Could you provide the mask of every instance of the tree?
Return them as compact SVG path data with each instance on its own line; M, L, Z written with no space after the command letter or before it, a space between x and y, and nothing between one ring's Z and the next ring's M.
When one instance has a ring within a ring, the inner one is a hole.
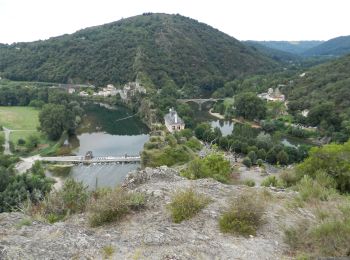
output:
M255 152L254 151L250 151L247 156L250 158L252 164L255 164L257 159L257 156Z
M333 144L325 145L321 147L314 147L310 150L309 157L295 169L300 180L304 175L308 175L315 179L320 172L324 172L335 180L337 184L337 189L343 192L350 192L350 141L349 141L343 145L337 144Z
M237 116L241 116L248 120L261 119L265 118L267 109L266 106L266 102L261 99L258 97L253 93L248 92L239 95L236 97L234 105L235 107L235 111Z
M72 113L66 109L65 105L47 104L43 108L39 115L40 128L43 132L47 134L50 139L55 140L59 139L64 131L69 129L74 123L74 118L72 118Z
M289 161L289 157L287 153L286 152L282 150L282 151L279 152L276 157L278 163L282 165L287 165Z
M242 162L246 167L250 168L252 166L252 162L250 158L249 157L245 157Z

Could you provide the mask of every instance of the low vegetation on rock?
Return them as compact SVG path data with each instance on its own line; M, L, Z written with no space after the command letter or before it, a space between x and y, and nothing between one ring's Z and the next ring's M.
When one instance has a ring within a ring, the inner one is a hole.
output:
M193 217L207 205L211 201L206 197L198 193L191 188L187 189L178 191L173 194L171 202L168 206L168 208L171 214L172 219L175 223L179 223L185 220L189 219Z
M229 209L221 215L219 222L220 230L225 233L237 234L246 236L247 235L255 235L257 230L263 222L263 216L265 212L266 208L266 203L261 195L257 192L248 192L244 193L237 198L232 198L231 205Z
M140 210L145 204L145 198L143 194L134 192L130 192L120 186L112 190L106 189L97 191L91 199L88 206L88 221L91 227L96 227L108 223L122 219L124 216L133 210Z
M181 175L190 179L208 178L212 178L223 183L229 183L230 179L231 169L230 162L224 158L223 154L216 152L214 152L203 158L197 158L193 160L189 163L187 168L183 171L182 171Z

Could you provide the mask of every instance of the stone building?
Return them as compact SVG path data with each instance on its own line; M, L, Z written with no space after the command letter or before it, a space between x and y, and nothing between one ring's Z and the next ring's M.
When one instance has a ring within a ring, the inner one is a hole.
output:
M171 108L170 110L169 108L169 113L164 116L165 125L169 131L169 132L173 133L173 132L182 130L185 128L185 124L183 120L179 117L177 113L174 109L175 108Z

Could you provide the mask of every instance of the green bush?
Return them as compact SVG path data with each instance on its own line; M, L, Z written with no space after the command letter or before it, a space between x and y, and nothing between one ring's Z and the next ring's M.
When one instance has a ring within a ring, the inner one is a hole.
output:
M227 184L230 180L231 166L229 161L225 159L223 155L220 153L213 152L215 153L210 154L204 158L200 159L200 158L193 160L189 163L187 169L181 172L181 175L190 179L208 178L212 178L216 180Z
M242 235L255 235L257 230L263 222L263 216L266 208L266 204L262 197L260 193L254 192L247 192L232 200L232 204L229 209L220 217L219 222L220 230L225 233L237 234Z
M292 227L287 228L285 231L285 240L293 252L298 252L307 253L310 257L310 259L317 259L324 256L331 257L349 257L350 249L350 222L349 201L344 201L347 205L347 210L335 207L333 203L329 203L328 216L322 219L318 218L311 222L309 221L301 220Z
M252 164L255 164L257 159L257 156L255 151L250 151L247 156L249 158L250 158Z
M85 210L89 194L86 187L81 182L77 182L71 178L66 180L63 186L59 191L55 191L49 194L41 204L41 213L50 223L58 221L64 219L68 215L82 212Z
M342 145L334 144L325 145L321 147L316 147L312 148L307 159L302 163L296 167L296 171L299 179L301 179L304 175L308 175L312 178L316 178L317 174L321 171L325 173L334 179L337 185L337 189L343 193L350 192L350 141Z
M280 188L284 187L284 183L275 176L273 175L271 175L267 177L262 181L261 186L268 187L276 187Z
M263 160L262 159L258 159L256 162L259 167L261 167L263 164Z
M329 199L331 195L337 194L335 188L336 184L334 180L325 173L319 173L314 181L310 176L305 175L300 182L295 186L298 191L298 195L297 200L305 202L306 201L319 201L317 200L325 201Z
M88 207L88 220L89 224L93 227L100 226L106 223L109 223L114 221L118 221L132 210L138 210L145 205L145 199L143 195L139 193L134 193L130 192L118 186L115 190L106 190L97 192L95 197L90 200Z
M244 181L243 184L250 187L254 187L255 185L255 181L251 179L248 179Z
M202 147L202 145L199 140L194 137L191 137L185 144L186 146L190 148L194 151L199 151Z
M279 176L279 177L283 183L284 183L286 187L290 187L296 184L298 180L297 176L294 170L284 170Z
M209 202L208 198L195 192L192 188L181 191L177 191L172 197L171 202L168 207L172 217L172 219L175 223L179 223L183 221L191 218L195 215L206 206Z
M242 162L246 167L250 168L252 166L252 162L250 158L249 157L245 157Z

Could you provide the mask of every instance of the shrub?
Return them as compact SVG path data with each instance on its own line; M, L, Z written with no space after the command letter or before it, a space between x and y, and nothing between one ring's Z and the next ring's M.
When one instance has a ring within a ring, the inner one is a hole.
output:
M107 245L109 246L104 246L102 249L103 260L104 259L109 259L113 257L111 256L113 256L115 252L115 248L111 245Z
M259 167L261 167L263 164L263 160L262 159L258 159L256 162Z
M86 187L81 182L77 182L71 178L66 180L61 190L50 193L47 197L41 204L41 214L51 223L64 219L67 215L77 213L82 213L85 209L89 194Z
M171 202L168 207L171 214L172 219L175 223L179 223L183 221L191 218L195 215L206 206L209 202L208 198L205 197L195 192L192 188L181 191L177 191L172 197Z
M119 220L127 214L132 210L137 210L144 206L145 202L144 196L139 193L132 193L118 186L115 190L106 190L97 192L95 198L92 198L88 206L88 220L89 224L93 227L100 226L104 224Z
M194 151L199 151L202 147L202 145L199 140L193 137L191 138L184 144L190 148Z
M313 222L302 220L298 222L295 226L287 228L285 231L285 240L293 252L301 252L306 253L311 257L308 259L312 259L324 256L331 257L348 257L350 252L350 216L348 210L345 211L338 207L334 207L334 202L328 206L330 206L329 213L331 215L323 219L318 218ZM344 203L348 204L348 200Z
M247 156L248 157L250 158L252 164L255 164L257 159L257 157L256 152L252 151L250 151Z
M336 193L335 189L334 188L336 184L332 178L328 176L324 173L320 173L316 178L315 180L308 176L307 175L303 177L296 187L299 192L298 195L297 199L301 201L306 201L319 200L323 201L328 200L330 196Z
M231 167L229 161L225 159L223 155L215 152L209 155L202 159L197 158L197 159L191 161L188 166L187 169L182 172L181 175L190 179L207 178L213 178L218 181L225 183L229 182L230 180Z
M268 187L284 187L284 186L283 182L276 177L277 176L271 175L267 177L262 181L261 186Z
M289 161L289 157L287 153L284 151L280 151L276 156L277 162L282 165L287 165Z
M350 192L350 141L342 145L334 144L325 145L321 147L316 147L312 148L310 152L310 156L302 163L296 168L297 174L300 179L305 175L308 175L314 179L319 171L323 171L324 172L335 180L337 185L337 189L343 193Z
M242 162L246 167L250 168L252 166L252 162L250 158L249 157L245 157Z
M248 179L244 181L243 184L250 187L254 187L255 185L255 181L251 179Z
M284 170L279 176L279 177L286 187L290 187L296 184L298 179L294 170Z
M244 235L255 235L257 230L263 222L263 216L265 211L266 205L261 196L256 192L248 192L241 195L237 198L232 200L232 204L230 208L220 217L219 222L220 230L225 233L237 234Z
M257 153L257 158L264 160L266 159L266 153L265 149L259 149Z
M20 138L19 138L17 142L18 145L22 146L26 144L26 141L24 139Z

